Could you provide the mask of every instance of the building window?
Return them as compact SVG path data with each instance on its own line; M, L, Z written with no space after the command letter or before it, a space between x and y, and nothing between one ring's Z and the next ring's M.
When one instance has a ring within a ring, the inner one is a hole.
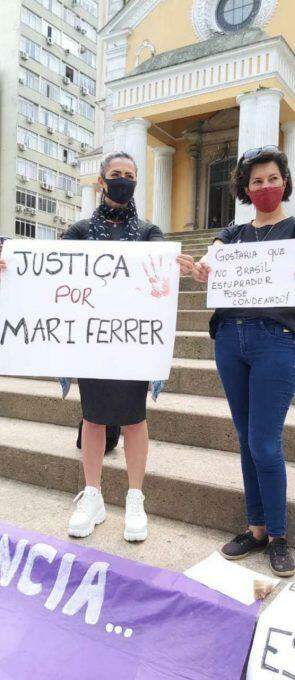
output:
M44 138L40 136L39 139L39 152L44 154L53 158L58 158L58 144L55 142L47 138Z
M37 163L32 162L25 159L19 158L17 158L17 173L22 176L26 177L26 179L31 180L37 180Z
M17 139L18 143L23 145L28 148L34 150L38 150L38 135L28 130L19 127L17 131Z
M217 7L216 18L220 28L226 32L230 32L237 31L249 25L258 13L261 5L261 0L220 0Z
M72 83L77 84L78 82L78 73L75 69L64 63L63 64L63 70L64 74Z
M62 17L63 10L61 2L58 0L36 0L39 4L49 11L50 11L60 18Z
M44 49L42 50L41 59L41 63L47 68L53 71L58 74L62 73L61 72L61 61L54 55L48 51Z
M79 83L80 87L82 87L86 88L89 92L91 94L95 96L96 92L96 84L94 80L86 75L82 73L80 73L79 79Z
M94 147L94 134L80 127L77 127L77 133L75 138L78 142L82 143L86 143L89 147Z
M51 214L55 214L56 212L56 200L47 197L39 196L38 199L38 210L44 212Z
M59 147L59 157L62 162L67 163L71 163L75 161L76 159L76 152L73 150L66 147L60 146Z
M37 105L30 101L21 97L19 97L18 102L18 109L20 114L29 118L34 122L38 122L38 105Z
M41 79L41 90L42 94L48 98L54 100L52 101L59 102L60 100L60 91L59 87L58 87L49 81L45 80L46 79Z
M84 48L83 51L79 49L79 53L78 56L85 62L90 66L93 68L96 68L96 56L93 52L89 50Z
M57 181L57 172L45 167L39 166L38 173L38 178L40 182L43 182L54 187L56 187Z
M39 122L45 126L51 128L55 131L57 131L59 126L59 120L58 115L44 108L40 108Z
M209 186L208 205L207 228L221 228L225 227L234 219L235 211L235 203L230 192L230 178L231 172L236 164L236 158L230 157L231 158L214 161L209 167Z
M39 80L40 82L39 76L32 72L32 71L22 68L20 69L20 73L22 80L23 84L32 89L36 91L39 91Z
M76 136L76 125L69 120L64 118L62 117L63 116L59 117L59 132L64 135L71 137L76 140L75 134Z
M24 220L16 220L15 223L15 233L20 236L31 238L35 238L35 223Z
M56 229L42 224L38 224L36 230L36 237L37 239L52 240L56 239Z
M58 183L58 187L63 190L68 191L74 194L76 194L76 188L77 184L76 183L76 179L70 176L69 176L62 173L59 174Z
M19 188L17 188L16 193L16 203L25 207L32 208L36 209L36 198L37 196L35 192L26 191Z
M81 116L86 118L89 120L94 121L94 107L92 106L87 102L83 100L79 100L79 112Z
M77 103L78 101L76 97L70 94L64 90L61 90L61 100L60 100L62 105L69 107L69 109L76 112L77 110Z
M40 17L33 12L26 8L27 7L22 6L21 11L21 20L22 22L40 33L42 28L42 22L41 17Z
M20 47L21 51L25 52L33 59L40 62L41 56L41 46L31 40L22 36L21 35L20 43Z

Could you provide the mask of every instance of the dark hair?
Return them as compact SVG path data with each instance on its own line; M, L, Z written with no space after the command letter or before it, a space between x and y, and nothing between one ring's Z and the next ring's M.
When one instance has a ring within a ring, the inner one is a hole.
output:
M256 165L273 162L277 164L283 179L286 183L286 186L282 201L288 201L292 193L293 187L291 173L288 164L287 156L283 152L279 151L266 151L260 153L255 157L245 161L243 155L239 160L238 164L232 174L231 181L231 191L233 196L238 198L243 204L251 204L251 200L245 190L249 185L252 168Z
M132 161L134 165L136 173L137 175L137 167L136 163L134 159L131 155L126 152L122 151L115 151L117 152L112 152L107 155L102 161L100 167L100 173L101 177L105 178L106 176L107 171L112 160L119 159L126 159Z

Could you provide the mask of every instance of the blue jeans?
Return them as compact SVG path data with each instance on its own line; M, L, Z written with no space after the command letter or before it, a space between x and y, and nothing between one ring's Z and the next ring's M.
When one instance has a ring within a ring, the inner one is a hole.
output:
M216 363L225 390L240 443L242 469L244 482L247 514L249 525L258 526L266 524L269 536L282 536L286 533L287 517L286 486L286 470L282 440L283 429L288 409L295 393L295 333L285 331L281 324L265 319L227 319L219 321L216 337Z

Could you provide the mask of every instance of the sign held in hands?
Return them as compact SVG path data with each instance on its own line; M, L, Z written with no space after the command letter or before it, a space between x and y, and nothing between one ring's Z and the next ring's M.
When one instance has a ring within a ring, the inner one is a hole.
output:
M208 252L208 262L212 270L209 276L208 285L207 308L232 308L295 307L295 239L256 243L245 243L211 246Z
M0 373L8 375L51 376L131 380L157 380L168 378L172 361L176 322L179 279L179 266L175 260L180 251L180 244L166 243L91 242L63 241L58 242L10 240L5 242L2 255L7 264L7 270L1 275L0 296Z

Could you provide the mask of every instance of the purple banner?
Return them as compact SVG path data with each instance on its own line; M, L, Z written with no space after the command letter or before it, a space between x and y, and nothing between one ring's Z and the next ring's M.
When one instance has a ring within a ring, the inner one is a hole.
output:
M0 680L30 680L34 677L44 680L229 680L239 680L249 649L258 611L258 604L248 607L192 581L183 575L129 561L72 543L65 543L54 538L0 524Z

